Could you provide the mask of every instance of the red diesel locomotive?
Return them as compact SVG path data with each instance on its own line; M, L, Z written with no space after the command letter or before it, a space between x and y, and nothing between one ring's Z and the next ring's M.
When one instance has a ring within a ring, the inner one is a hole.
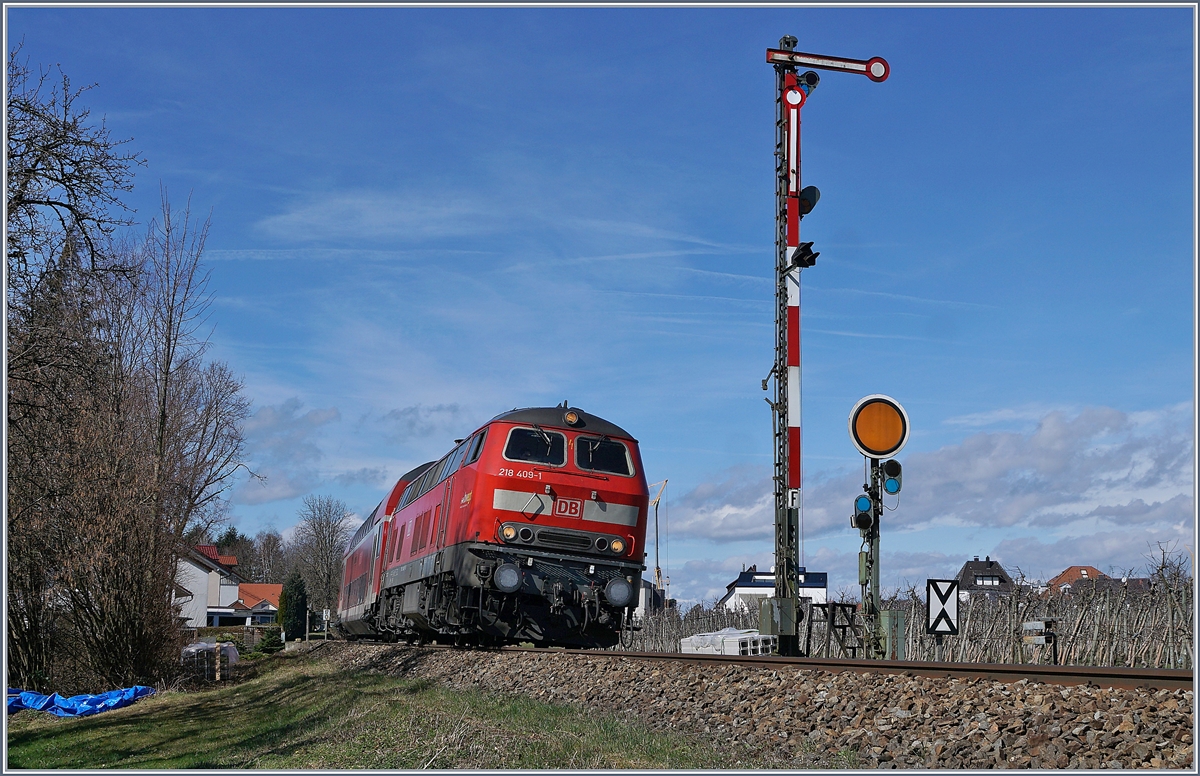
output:
M349 638L424 640L489 645L526 641L541 645L605 647L614 645L630 618L641 584L649 493L636 440L617 425L564 404L560 407L519 409L499 415L475 431L441 459L405 473L352 537L346 552L338 609L339 629Z

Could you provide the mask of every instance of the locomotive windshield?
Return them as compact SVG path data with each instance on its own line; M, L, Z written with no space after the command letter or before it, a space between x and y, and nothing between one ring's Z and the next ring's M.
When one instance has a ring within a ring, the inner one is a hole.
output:
M622 443L610 440L605 437L596 438L580 437L576 448L576 465L581 469L616 474L624 476L632 476L633 472L626 447Z
M561 466L565 464L565 436L557 432L548 432L540 428L513 428L504 451L504 457L509 460L522 462L539 463L554 466Z

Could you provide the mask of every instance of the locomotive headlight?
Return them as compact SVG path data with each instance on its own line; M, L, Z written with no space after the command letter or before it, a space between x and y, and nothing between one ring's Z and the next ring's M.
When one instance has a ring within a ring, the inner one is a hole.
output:
M517 535L517 529L512 525L504 525L501 530L501 537L505 542L510 542L516 539Z
M605 596L609 603L616 607L623 607L629 604L633 596L633 589L629 582L624 578L619 577L611 579L606 585L604 592Z
M622 554L625 550L626 546L624 541L620 539L613 539L610 544L610 548L614 553L618 554Z
M516 592L521 587L522 581L522 573L519 567L511 563L506 563L499 566L496 570L493 577L493 581L497 588L503 592L508 593Z

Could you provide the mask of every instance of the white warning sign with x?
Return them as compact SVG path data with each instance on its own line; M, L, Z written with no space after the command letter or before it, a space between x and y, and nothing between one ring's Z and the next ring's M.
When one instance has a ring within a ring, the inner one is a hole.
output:
M958 635L958 580L949 580L927 579L926 633L932 635Z

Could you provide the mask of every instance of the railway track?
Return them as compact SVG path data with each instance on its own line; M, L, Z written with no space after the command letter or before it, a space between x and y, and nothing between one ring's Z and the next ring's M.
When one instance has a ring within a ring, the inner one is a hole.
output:
M1024 680L1065 686L1086 684L1101 687L1129 689L1192 689L1194 684L1193 671L1184 669L1144 669L1117 667L1059 666L1020 664L986 664L873 660L797 658L774 656L734 656L699 654L634 652L550 648L504 647L502 651L555 653L584 655L595 658L624 658L649 661L675 661L776 669L790 667L822 671L895 674L913 676L995 680L1008 683Z

